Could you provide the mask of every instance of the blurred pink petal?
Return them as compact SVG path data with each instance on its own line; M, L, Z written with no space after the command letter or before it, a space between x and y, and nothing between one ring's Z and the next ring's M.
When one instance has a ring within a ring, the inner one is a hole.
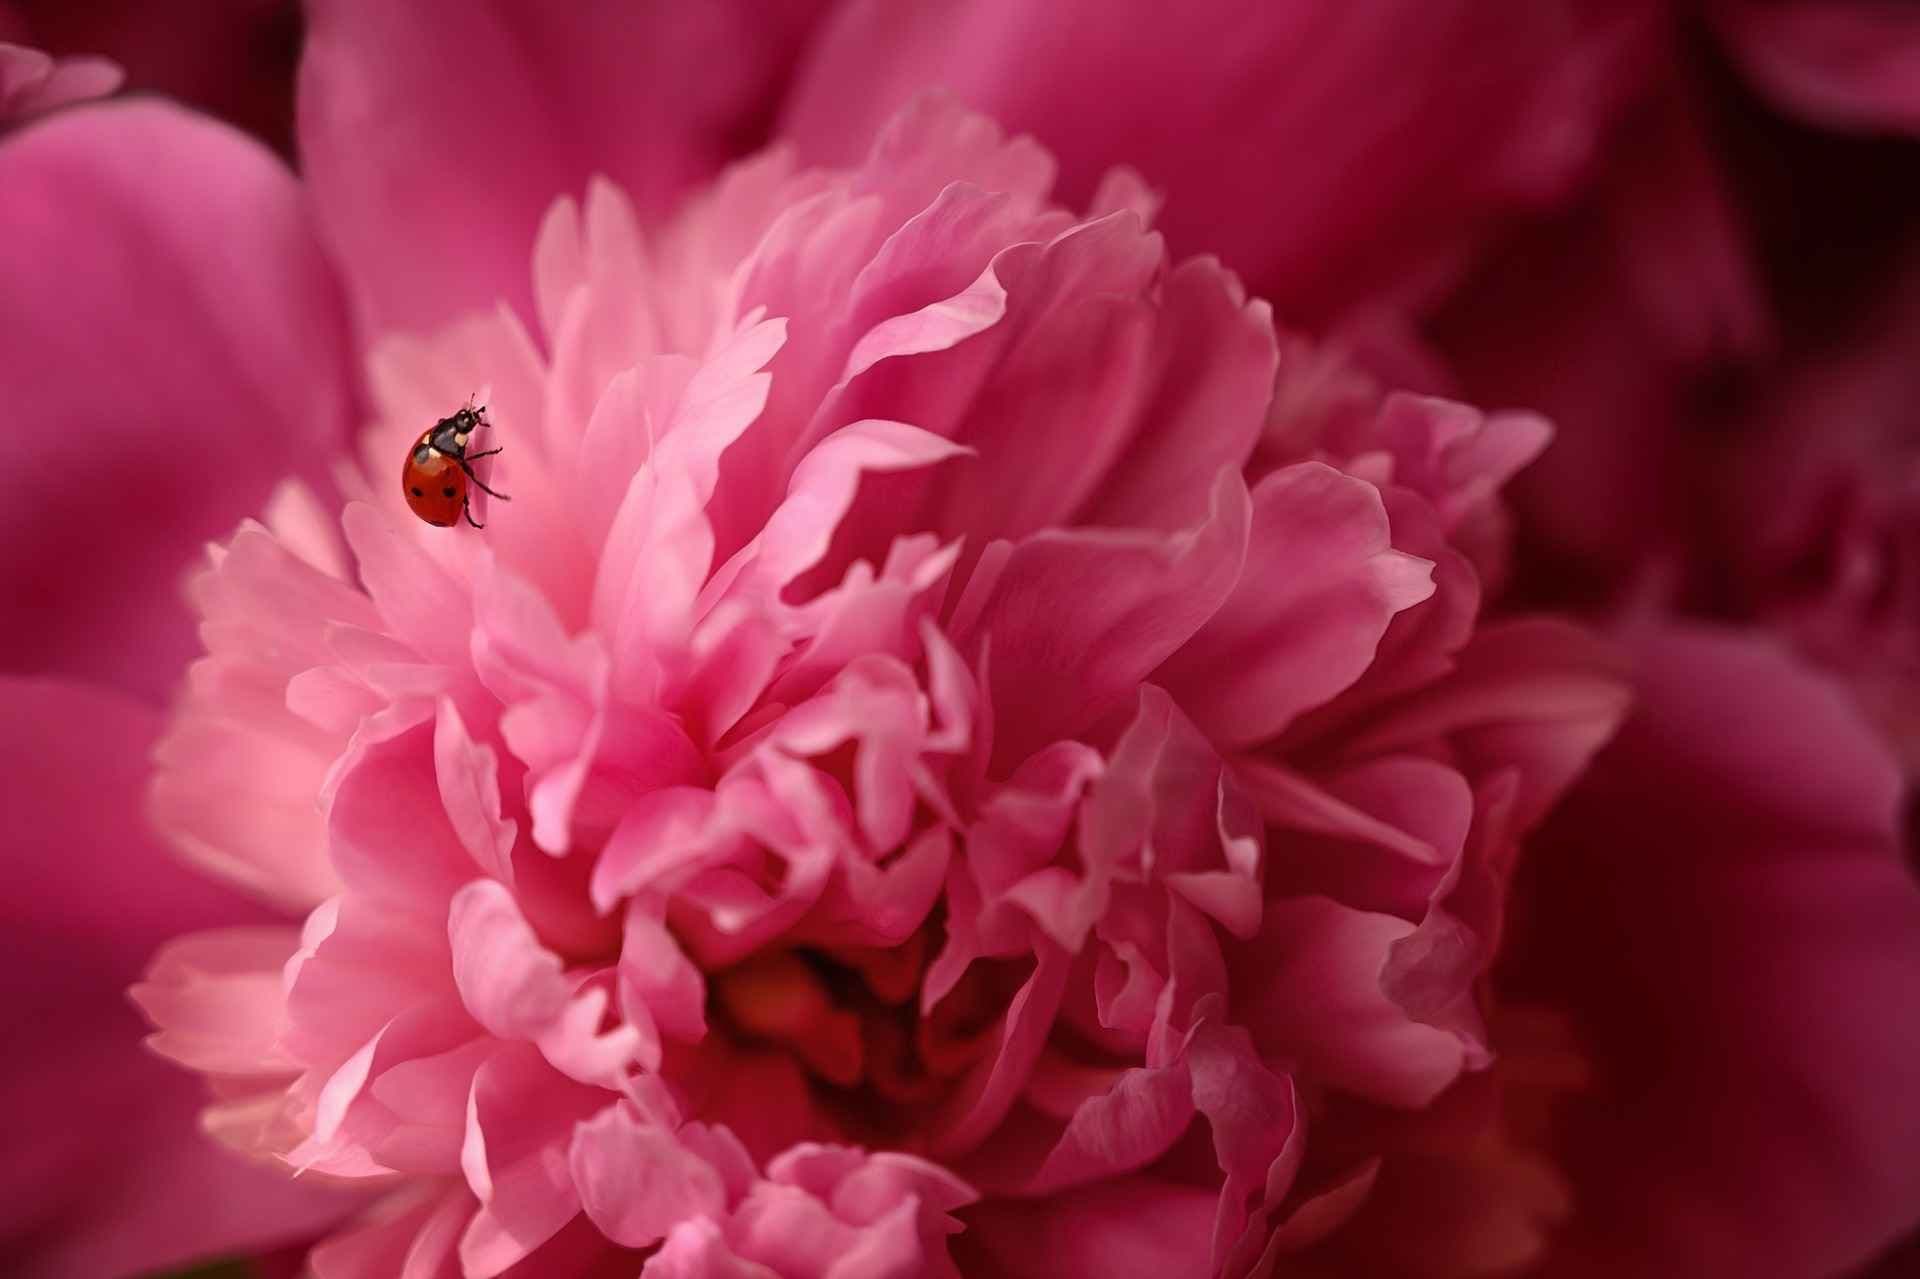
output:
M7 668L84 676L156 699L167 692L198 643L182 591L185 573L204 542L264 505L275 483L288 475L322 476L344 436L348 404L344 333L332 279L309 232L299 186L269 153L231 130L154 102L124 102L78 108L21 132L0 148L0 273L9 282L0 300L0 396L8 405L10 460L0 484L1 592L35 617L33 626L9 626L0 654Z
M1707 131L1699 92L1669 68L1669 78L1628 117L1610 166L1587 201L1567 213L1513 235L1441 310L1436 325L1439 341L1471 396L1498 404L1528 405L1547 415L1558 428L1554 445L1515 485L1516 503L1539 550L1573 556L1595 570L1622 575L1685 534L1693 500L1685 485L1694 461L1685 425L1686 391L1706 369L1753 359L1770 349L1774 319L1759 280L1745 215L1734 199L1732 180Z
M977 1213L970 1238L992 1263L972 1273L1002 1274L1020 1279L1046 1279L1060 1275L1100 1275L1120 1279L1206 1279L1215 1273L1207 1252L1216 1213L1215 1197L1184 1186L1139 1177L1112 1180L1058 1199L1034 1201L1002 1200Z
M301 34L300 6L293 0L206 0L186 7L156 6L140 0L0 0L0 40L15 39L64 56L103 55L125 69L126 86L135 93L158 93L242 129L284 156L290 151L294 75ZM9 35L9 14L16 30Z
M1067 199L1088 200L1105 171L1121 162L1138 168L1152 187L1172 194L1161 220L1180 251L1215 251L1297 319L1324 318L1361 298L1422 293L1502 214L1557 197L1584 172L1623 75L1615 61L1639 36L1655 6L1563 2L1497 9L1468 2L1355 6L1318 0L1208 5L1174 11L1154 4L1030 6L1012 0L964 6L856 0L831 15L806 59L784 110L784 128L808 159L849 162L888 115L928 87L946 89L1015 130L1031 131L1059 156Z
M1920 15L1909 7L1880 0L1715 0L1707 10L1745 72L1784 109L1831 128L1920 133Z
M160 723L153 713L123 696L63 682L10 678L0 681L0 806L7 814L16 883L8 918L0 1002L9 1025L33 1031L0 1073L0 1099L15 1118L11 1142L23 1155L0 1181L6 1207L0 1245L12 1269L48 1279L104 1279L310 1238L348 1211L353 1201L323 1186L290 1184L280 1171L239 1161L208 1140L197 1120L205 1090L142 1048L140 1019L122 994L155 945L180 931L237 921L266 922L257 908L176 864L146 832L140 811L147 750ZM223 997L200 1015L244 1018L239 1002ZM209 1044L224 1037L219 1027L202 1024L195 1031ZM223 1057L186 1052L209 1069L220 1070Z
M531 317L526 250L552 199L603 172L624 186L648 217L661 216L691 186L761 139L772 89L785 75L814 4L653 6L637 9L616 0L531 9L503 3L393 5L365 0L329 0L311 6L299 88L300 151L327 240L343 263L364 337L390 329L425 329L504 296Z
M1690 592L1721 591L1740 615L1769 627L1808 659L1852 687L1861 712L1883 732L1910 778L1920 771L1920 650L1913 641L1920 624L1920 493L1912 423L1920 419L1920 376L1910 355L1920 337L1920 258L1901 261L1883 293L1821 349L1800 351L1773 370L1735 434L1708 456L1709 517L1689 552Z
M40 50L0 41L0 126L18 122L61 106L110 94L122 84L123 72L115 63L100 57L65 57L57 59Z
M1898 771L1837 688L1763 641L1703 630L1652 634L1639 641L1641 708L1543 835L1534 866L1531 940L1512 971L1527 993L1567 1001L1598 1073L1594 1091L1580 1102L1563 1154L1578 1209L1565 1250L1565 1274L1793 1276L1840 1273L1865 1261L1920 1219L1920 1109L1911 1086L1920 1030L1904 1010L1920 985L1920 891L1903 859Z

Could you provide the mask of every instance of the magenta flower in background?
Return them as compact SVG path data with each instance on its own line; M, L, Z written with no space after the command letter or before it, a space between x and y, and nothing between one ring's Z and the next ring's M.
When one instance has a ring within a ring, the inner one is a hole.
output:
M1429 327L1459 378L1442 385L1486 401L1527 403L1548 412L1562 429L1558 447L1517 488L1523 527L1537 571L1519 584L1526 597L1607 609L1655 604L1668 611L1768 628L1807 660L1847 681L1909 769L1920 754L1913 716L1920 606L1909 580L1920 511L1912 501L1917 413L1910 371L1916 237L1920 16L1906 6L1813 0L1801 3L1721 3L1690 27L1684 10L1648 32L1641 89L1620 113L1588 190L1567 208L1519 226L1442 305Z
M315 5L301 84L303 183L234 133L153 103L75 108L0 144L0 386L25 433L6 499L6 583L35 619L8 637L18 793L39 888L16 975L51 951L91 960L9 988L7 1010L48 1032L0 1083L34 1112L87 1117L26 1145L60 1154L13 1195L0 1249L36 1274L90 1276L315 1239L318 1275L605 1274L1840 1274L1914 1224L1920 1111L1907 1097L1920 931L1886 753L1834 686L1766 639L1643 623L1617 653L1566 625L1489 613L1509 578L1527 598L1591 598L1592 566L1640 582L1641 550L1544 575L1539 500L1513 534L1500 489L1548 443L1542 420L1392 391L1460 385L1411 338L1431 310L1470 387L1568 416L1574 461L1532 483L1612 537L1579 469L1712 487L1672 603L1768 627L1852 680L1898 738L1911 668L1898 590L1903 305L1846 302L1827 351L1762 322L1701 173L1698 106L1723 90L1683 74L1665 5L1340 6L1298 2L1197 18L853 4L504 12L485 6ZM1905 26L1868 4L1723 4L1704 16L1752 82L1824 126L1899 125ZM1586 429L1700 331L1709 351L1785 351L1748 448L1596 454ZM427 529L390 492L404 442L479 391L501 437L485 534ZM1514 218L1637 189L1634 272L1500 275L1531 251ZM115 991L168 936L138 994L165 1052L214 1083L208 1128L266 1164L221 1155L190 1126L188 1076L125 1055L136 1029ZM148 808L182 854L269 904L251 907L140 851L137 759L179 685ZM68 789L92 730L116 739L88 780L107 800L84 822ZM163 1191L217 1176L227 1219L183 1212ZM1570 802L1534 832L1626 711L1629 680L1640 705ZM1489 377L1539 349L1537 396ZM921 93L943 85L1040 146ZM1712 289L1663 288L1661 261L1706 273ZM165 79L107 40L137 88Z

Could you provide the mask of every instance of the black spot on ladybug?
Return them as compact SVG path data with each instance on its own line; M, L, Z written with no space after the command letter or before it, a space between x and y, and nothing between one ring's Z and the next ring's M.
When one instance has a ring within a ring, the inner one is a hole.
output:
M410 489L412 496L419 497L424 496L423 490L417 486Z
M444 497L451 498L456 495L456 490L451 486L442 488L442 493Z

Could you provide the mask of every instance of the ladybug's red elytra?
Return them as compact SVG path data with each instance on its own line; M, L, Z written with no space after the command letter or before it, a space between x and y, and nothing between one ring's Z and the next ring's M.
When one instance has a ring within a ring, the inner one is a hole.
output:
M411 511L425 522L440 527L451 527L462 514L475 529L485 527L473 519L468 502L469 484L502 501L511 500L479 481L470 462L502 452L499 448L468 454L468 441L475 430L492 425L485 418L485 406L476 409L470 404L431 426L409 449L402 471L403 494Z

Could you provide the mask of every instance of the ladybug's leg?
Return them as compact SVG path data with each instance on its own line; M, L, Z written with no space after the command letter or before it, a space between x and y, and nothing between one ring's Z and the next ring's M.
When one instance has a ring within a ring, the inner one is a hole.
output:
M504 448L496 448L496 449L475 453L469 453L465 455L468 461L476 460L480 458L488 457L503 452Z
M462 511L465 518L469 525L477 529L484 529L485 525L478 522L472 517L470 503L463 501L462 506Z
M510 497L499 493L480 481L471 468L466 458L456 456L456 460L471 482L489 495L504 501L511 501Z

